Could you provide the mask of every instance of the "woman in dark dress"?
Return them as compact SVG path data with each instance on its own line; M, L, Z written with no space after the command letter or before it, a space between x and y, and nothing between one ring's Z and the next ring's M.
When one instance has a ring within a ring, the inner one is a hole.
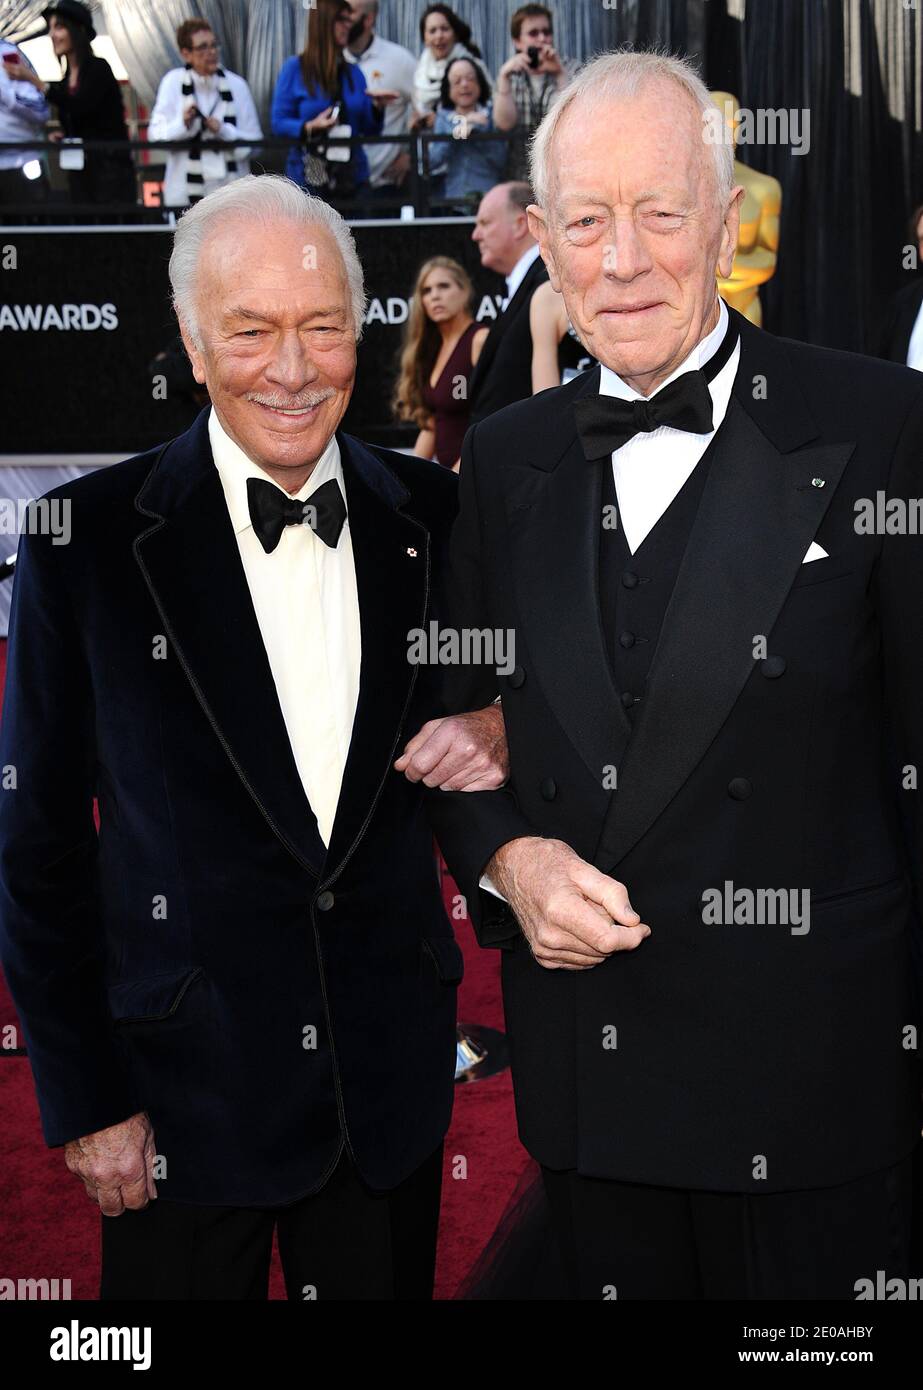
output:
M400 420L411 420L420 427L413 452L458 471L462 441L469 422L468 384L489 329L478 327L473 318L473 284L463 267L450 257L438 256L428 259L419 269L412 297L400 360L400 373L394 397L395 413Z
M64 79L53 83L44 82L34 72L30 77L24 68L22 75L46 95L48 101L57 107L64 138L128 142L120 86L107 62L92 52L91 41L96 35L89 9L77 0L61 0L43 11L55 53L64 66ZM135 174L130 152L127 147L124 151L85 151L83 169L68 171L71 200L80 203L117 202L137 202Z

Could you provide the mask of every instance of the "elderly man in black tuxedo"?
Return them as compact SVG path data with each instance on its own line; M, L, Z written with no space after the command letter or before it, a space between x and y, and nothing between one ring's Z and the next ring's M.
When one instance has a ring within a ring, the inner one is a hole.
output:
M915 372L890 364L773 338L720 303L715 278L731 274L742 189L733 186L733 153L716 132L706 89L688 63L627 51L594 59L543 122L534 145L532 228L580 339L602 365L578 380L502 411L470 430L462 453L460 514L452 537L454 626L508 628L516 638L515 668L500 681L511 763L509 786L470 797L433 793L438 836L487 946L500 946L520 1136L541 1165L565 1264L579 1298L854 1298L880 1270L907 1279L912 1167L921 1136L920 1011L914 971L922 897L918 771L923 761L923 550L915 501L923 484L923 385ZM473 687L458 671L458 709Z
M367 446L338 429L352 392L365 305L362 270L346 223L285 179L247 177L211 194L180 220L169 270L185 345L212 402L188 432L158 449L64 487L55 495L70 512L70 544L59 547L40 533L23 538L15 579L1 761L17 770L0 799L0 940L4 968L22 1020L48 1144L59 1147L102 1211L104 1298L265 1299L274 1227L291 1299L431 1297L443 1141L453 1096L455 999L463 961L443 908L417 766L425 760L428 782L451 788L498 786L505 776L499 709L441 722L433 669L408 661L408 633L439 617L439 573L455 502L456 477L425 461ZM412 780L393 766L397 752L413 736Z

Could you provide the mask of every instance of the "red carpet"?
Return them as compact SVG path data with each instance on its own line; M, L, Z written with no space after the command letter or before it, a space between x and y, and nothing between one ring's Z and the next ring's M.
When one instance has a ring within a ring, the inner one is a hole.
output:
M0 1205L0 1278L70 1278L72 1298L95 1299L99 1285L99 1215L80 1183L64 1166L62 1150L48 1150L43 1143L28 1062L5 1051L4 1027L16 1021L12 1005L0 977L0 1165L4 1193ZM456 1089L455 1115L447 1138L436 1289L436 1299L451 1299L487 1242L529 1159L516 1138L509 1072ZM502 1029L498 953L478 949L468 921L452 923L465 955L466 975L459 992L459 1020ZM274 1258L270 1297L285 1298L278 1261ZM7 642L0 640L0 690L5 672ZM456 890L447 879L447 899Z

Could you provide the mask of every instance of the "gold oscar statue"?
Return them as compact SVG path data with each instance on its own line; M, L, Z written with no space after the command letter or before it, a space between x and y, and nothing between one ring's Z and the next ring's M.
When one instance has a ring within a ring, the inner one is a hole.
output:
M776 179L735 160L734 171L735 183L744 186L745 194L741 205L739 243L730 278L718 280L719 292L726 302L759 327L763 320L758 288L774 275L777 264L782 190ZM711 92L712 101L723 114L730 131L736 136L738 99L729 92Z

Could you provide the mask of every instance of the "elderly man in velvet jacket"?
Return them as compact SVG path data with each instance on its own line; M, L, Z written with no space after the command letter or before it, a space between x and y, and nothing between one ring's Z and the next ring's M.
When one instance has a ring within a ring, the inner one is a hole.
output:
M408 661L408 633L438 615L442 552L455 508L456 478L429 462L366 446L338 429L351 395L365 302L362 272L348 228L334 211L284 179L247 177L209 195L180 220L169 270L184 343L212 402L186 434L151 452L67 485L54 494L70 513L71 544L24 536L17 565L0 761L18 773L0 801L0 941L4 966L25 1033L47 1139L102 1209L104 1298L265 1298L274 1226L290 1298L425 1298L431 1296L442 1145L453 1099L455 997L463 962L442 905L420 779L458 791L502 782L502 721L496 708L441 722L432 669ZM414 755L396 770L396 756L411 737Z

